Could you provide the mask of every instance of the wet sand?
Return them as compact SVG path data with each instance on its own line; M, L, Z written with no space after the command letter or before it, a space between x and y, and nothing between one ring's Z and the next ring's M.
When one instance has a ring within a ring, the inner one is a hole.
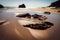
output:
M28 28L23 27L19 21L20 21L20 18L16 17L15 13L16 14L17 13L11 12L1 12L0 15L0 20L7 20L5 21L7 22L2 25L0 25L0 40L60 40L60 34L59 30L60 32L60 27L59 22L60 24L59 19L60 21L60 15L58 14L54 14L48 15L40 13L42 14L40 15L44 15L48 17L49 18L45 21L48 21L54 23L54 24L55 25L50 28L46 30L39 30ZM35 10L35 12L36 12L36 11ZM33 13L34 13L34 12L33 11ZM38 11L38 13L39 13L39 12Z
M34 9L30 9L36 11L40 12L38 11L43 12L51 12L55 13L60 14L60 12L57 11L60 11L60 8L36 8Z

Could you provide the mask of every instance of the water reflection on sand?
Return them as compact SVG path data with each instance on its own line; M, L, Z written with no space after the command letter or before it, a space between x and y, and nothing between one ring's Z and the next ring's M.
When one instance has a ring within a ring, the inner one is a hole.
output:
M36 12L36 11L32 11L30 10L28 11L26 10L26 11L23 11L21 10L20 12L17 13L27 13L27 12L31 14L35 14L36 13L40 15L43 15L49 18L46 21L48 21L54 23L54 26L51 27L52 27L46 30L35 30L35 29L31 29L31 28L24 28L19 21L23 20L17 17L16 17L17 12L2 12L0 13L0 21L2 19L2 20L8 20L8 22L10 22L10 24L2 25L0 26L1 28L0 28L0 31L1 33L0 34L2 34L1 36L0 36L1 38L0 39L2 39L3 38L7 40L7 37L9 37L10 36L10 38L8 38L8 39L14 39L14 40L17 40L17 39L25 39L28 40L29 38L30 40L41 39L42 40L44 39L44 40L59 40L60 38L59 37L60 37L60 32L59 31L60 30L60 27L59 27L60 25L59 24L60 24L59 20L60 21L60 15L54 13L52 13L49 15L44 14L43 12ZM4 36L4 37L1 37L1 36ZM11 36L14 36L11 38ZM4 34L2 34L3 32ZM2 30L4 30L2 31ZM19 34L17 35L17 34ZM20 35L18 36L18 35ZM24 22L23 22L24 23ZM2 26L2 27L1 27ZM6 35L7 35L7 36ZM5 36L6 36L6 37ZM15 37L16 36L16 37ZM14 39L15 38L15 39Z

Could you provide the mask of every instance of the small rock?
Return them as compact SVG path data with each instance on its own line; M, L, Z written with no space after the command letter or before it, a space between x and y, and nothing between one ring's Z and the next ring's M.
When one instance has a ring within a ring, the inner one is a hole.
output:
M44 12L44 14L52 14L49 12Z
M58 12L60 12L59 10Z

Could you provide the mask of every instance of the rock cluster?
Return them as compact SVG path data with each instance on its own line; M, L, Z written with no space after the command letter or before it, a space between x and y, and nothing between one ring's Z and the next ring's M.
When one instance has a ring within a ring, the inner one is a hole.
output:
M39 29L44 30L48 28L49 28L54 25L54 24L50 22L46 22L44 21L48 18L46 16L35 14L31 15L28 13L24 14L21 14L16 16L22 18L26 18L26 17L31 19L32 18L35 20L36 19L40 20L38 22L40 21L44 23L42 23L30 24L24 25L22 26L31 28L35 29Z
M35 19L42 20L46 20L48 18L45 16L36 14L32 15L31 15L28 13L24 14L21 14L16 16L16 17L27 18L25 17L29 18L33 17Z

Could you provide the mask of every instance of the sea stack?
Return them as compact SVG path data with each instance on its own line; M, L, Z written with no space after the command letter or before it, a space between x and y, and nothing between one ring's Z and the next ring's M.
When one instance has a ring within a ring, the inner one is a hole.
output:
M0 8L4 8L5 7L1 4L0 3Z
M57 1L52 3L51 4L49 7L53 7L60 8L60 0Z
M26 8L25 4L21 4L23 5L19 5L18 8Z

